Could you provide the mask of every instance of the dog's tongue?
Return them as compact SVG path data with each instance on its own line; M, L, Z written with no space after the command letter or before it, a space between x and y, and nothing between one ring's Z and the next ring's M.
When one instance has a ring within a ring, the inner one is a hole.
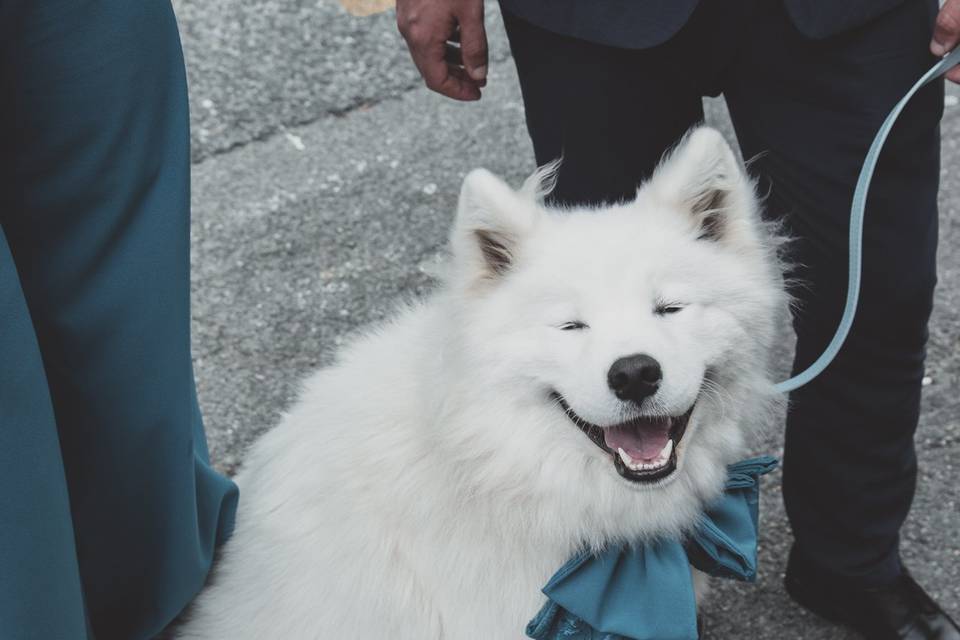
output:
M670 420L644 420L609 428L603 430L605 443L614 453L621 447L633 460L651 460L656 458L667 444L670 436Z

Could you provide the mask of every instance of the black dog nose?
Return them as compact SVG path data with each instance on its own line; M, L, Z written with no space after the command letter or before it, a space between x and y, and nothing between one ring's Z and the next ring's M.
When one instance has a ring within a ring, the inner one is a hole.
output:
M618 398L622 400L630 400L638 403L657 392L662 378L662 371L659 363L653 358L645 354L637 354L623 357L615 361L608 372L608 385Z

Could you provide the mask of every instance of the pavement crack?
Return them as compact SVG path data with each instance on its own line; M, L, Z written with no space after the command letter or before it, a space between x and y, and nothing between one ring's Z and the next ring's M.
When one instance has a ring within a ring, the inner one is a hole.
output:
M191 161L193 165L201 165L209 160L235 152L249 145L265 142L280 135L286 134L289 128L306 127L321 121L329 119L346 117L358 111L363 111L387 103L396 101L415 91L422 90L427 90L422 81L419 80L405 87L377 97L358 100L346 106L324 111L307 118L293 119L265 129L252 135L247 140L239 141L194 155ZM511 60L511 55L507 52L497 56L491 56L490 61L491 67ZM448 99L438 95L437 99Z

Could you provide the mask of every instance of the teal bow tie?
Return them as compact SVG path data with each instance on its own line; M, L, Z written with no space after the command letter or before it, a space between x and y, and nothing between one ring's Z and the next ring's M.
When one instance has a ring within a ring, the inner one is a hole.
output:
M756 576L759 492L758 477L776 468L777 460L771 457L760 457L729 465L725 494L706 510L692 535L685 543L679 540L665 540L637 546L611 547L599 554L582 553L571 559L554 575L542 590L549 600L526 628L527 635L536 640L697 640L696 607L690 565L711 575L750 581Z

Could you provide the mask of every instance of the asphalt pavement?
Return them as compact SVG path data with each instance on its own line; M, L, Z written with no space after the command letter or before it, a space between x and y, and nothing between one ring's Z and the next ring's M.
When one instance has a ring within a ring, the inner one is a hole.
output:
M305 373L330 361L339 343L357 328L387 316L399 301L431 290L431 271L444 247L462 176L481 165L517 185L534 168L516 77L495 4L488 4L487 24L492 47L488 87L481 102L457 104L426 91L409 61L391 11L364 17L351 15L336 0L174 0L181 26L190 84L193 152L193 327L195 364L212 456L218 468L232 474L255 437L276 424ZM916 576L948 608L960 615L960 462L960 217L960 91L950 88L945 106L941 203L940 282L931 330L923 413L916 442L921 465L921 484L903 539L904 557ZM779 494L779 473L765 483L760 579L753 585L720 583L705 609L709 638L828 640L854 637L795 607L782 591L782 573L791 538ZM708 101L708 120L733 137L721 100ZM779 452L783 444L779 428L757 450ZM785 350L779 360L785 369L789 353Z

